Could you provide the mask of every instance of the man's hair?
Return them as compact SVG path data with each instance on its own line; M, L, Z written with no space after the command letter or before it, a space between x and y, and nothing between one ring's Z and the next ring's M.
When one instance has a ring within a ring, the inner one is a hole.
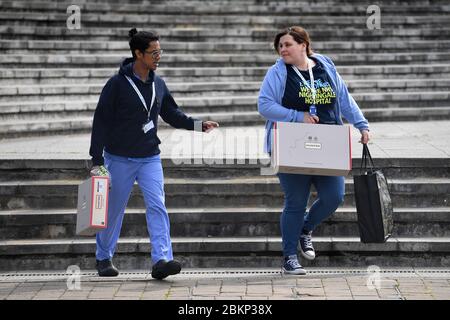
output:
M276 35L273 42L275 51L279 54L279 48L278 48L281 37L285 35L291 35L296 42L300 44L305 42L306 46L306 50L307 56L311 56L313 53L312 49L310 44L311 42L308 32L303 28L298 26L293 26L283 30Z
M136 59L135 51L136 49L142 52L142 53L149 47L149 43L153 41L158 41L159 37L155 32L141 31L138 32L136 28L132 28L129 32L129 39L130 37L129 43L130 49L134 59L135 57Z

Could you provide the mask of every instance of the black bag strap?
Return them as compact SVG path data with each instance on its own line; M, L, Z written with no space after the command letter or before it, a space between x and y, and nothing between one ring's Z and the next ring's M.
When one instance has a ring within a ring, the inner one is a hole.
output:
M370 171L372 174L375 170L375 166L368 147L367 144L363 144L363 150L361 163L360 172L366 171L370 170ZM368 165L368 158L369 160L369 167ZM363 164L364 162L364 166L363 168Z

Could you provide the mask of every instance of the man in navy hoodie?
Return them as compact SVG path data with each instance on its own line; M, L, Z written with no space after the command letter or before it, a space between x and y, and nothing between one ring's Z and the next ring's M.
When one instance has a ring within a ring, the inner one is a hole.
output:
M125 209L135 181L137 181L143 193L146 206L146 214L147 226L151 241L152 277L158 279L179 273L182 265L173 258L170 234L170 224L165 204L163 173L158 145L161 143L157 135L157 126L158 116L175 128L194 129L208 132L217 127L218 123L211 121L201 121L187 116L179 109L164 82L155 72L162 54L158 35L151 32L139 31L134 28L129 31L130 40L129 44L133 57L125 59L120 66L119 73L110 78L103 89L94 115L90 151L93 165L90 175L96 175L105 170L110 177L111 183L108 206L108 227L96 234L96 265L99 276L117 276L119 273L112 263L112 259L120 233Z

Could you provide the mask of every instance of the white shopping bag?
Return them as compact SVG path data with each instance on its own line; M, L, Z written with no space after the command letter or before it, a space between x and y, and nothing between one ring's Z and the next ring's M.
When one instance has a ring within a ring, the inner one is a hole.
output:
M108 202L109 182L109 178L104 176L93 176L83 182L78 188L77 216L76 235L91 236L97 232L107 227Z

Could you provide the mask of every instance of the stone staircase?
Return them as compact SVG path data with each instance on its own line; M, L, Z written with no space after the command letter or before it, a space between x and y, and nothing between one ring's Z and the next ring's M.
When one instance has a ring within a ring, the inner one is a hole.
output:
M166 201L171 219L171 230L175 255L188 267L279 267L281 246L279 228L279 219L283 198L277 178L259 175L260 165L174 165L171 160L164 160ZM319 256L312 262L305 261L304 265L322 267L379 265L384 266L411 266L432 267L448 265L450 246L450 209L449 205L450 183L450 162L446 159L404 159L376 160L389 179L391 194L395 208L393 237L384 244L363 244L359 241L351 174L346 181L346 195L344 205L315 231L314 241ZM0 165L1 172L0 191L0 270L43 269L65 269L68 265L77 264L83 269L94 269L95 238L75 236L77 186L86 175L87 160L1 160ZM148 254L150 247L146 227L142 194L136 186L132 193L126 213L115 260L120 268L150 268ZM352 165L358 169L360 162L355 159Z
M277 59L271 47L272 36L282 27L301 23L311 34L315 51L331 56L369 121L414 121L450 119L450 7L447 1L378 1L382 11L382 30L367 30L365 1L325 1L318 4L305 1L211 0L206 2L193 0L187 1L94 0L69 2L41 1L0 1L0 138L25 137L58 134L89 133L99 93L107 79L116 72L121 59L129 56L127 32L132 27L157 29L161 36L161 45L165 52L158 73L163 76L177 101L188 114L221 122L221 126L262 126L264 122L256 110L256 100L261 82L268 68ZM168 159L164 159L166 203L170 213L174 252L186 267L279 267L281 252L279 221L283 198L276 176L260 176L260 164L212 165L175 165ZM448 158L377 158L389 181L395 210L393 237L384 244L363 244L359 241L351 174L346 179L345 204L313 234L318 257L312 262L303 261L305 266L329 267L348 267L368 265L438 267L449 265L450 237L450 162ZM0 159L0 270L62 270L75 263L83 269L94 269L95 239L75 236L76 202L77 185L86 177L89 160L40 159ZM145 224L142 195L136 186L131 196L114 263L121 269L149 269L149 242ZM77 2L81 9L81 30L66 29L66 7ZM359 159L353 159L353 168L359 168Z
M272 36L283 26L301 23L310 32L315 50L332 58L369 121L449 119L450 57L450 7L446 1L417 2L398 1L381 1L382 23L380 31L366 28L367 6L363 1L345 1L335 5L330 1L319 4L300 1L228 1L214 0L209 2L195 1L130 1L125 4L119 1L35 2L31 5L26 1L0 1L0 53L0 138L71 133L86 133L90 131L92 118L101 89L108 78L116 72L121 59L130 55L127 40L127 32L132 27L151 28L159 32L165 53L158 71L166 80L177 101L187 113L206 119L215 119L223 125L261 125L263 120L256 111L256 99L262 79L269 66L277 59L271 47ZM70 30L66 27L67 7L71 4L78 4L81 11L81 29Z

